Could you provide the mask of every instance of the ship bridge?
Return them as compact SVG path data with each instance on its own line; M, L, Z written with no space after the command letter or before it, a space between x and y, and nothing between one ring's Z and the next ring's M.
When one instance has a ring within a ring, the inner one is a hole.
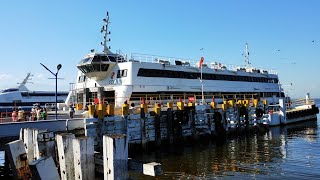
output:
M97 53L93 53L88 55L82 60L78 63L77 68L88 77L96 80L100 80L106 78L116 64L120 62L125 62L125 58L122 55L110 53L111 54L100 53L102 54Z

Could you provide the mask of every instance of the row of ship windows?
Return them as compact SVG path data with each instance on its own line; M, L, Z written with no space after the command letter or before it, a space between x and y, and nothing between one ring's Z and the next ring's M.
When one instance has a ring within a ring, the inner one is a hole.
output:
M139 68L138 76L147 77L156 77L171 78L192 79L199 79L201 75L200 73L187 72L179 71L162 70L154 69L145 69L141 68L140 70ZM254 82L273 83L278 83L278 79L276 78L257 77L247 76L224 75L220 74L213 74L203 73L202 75L202 79L209 80L215 80L236 81Z
M88 73L95 72L99 72L103 71L106 72L108 70L109 66L109 64L90 64L86 65L83 65L77 68L79 69L79 70L85 74Z
M122 70L118 70L117 74L117 78L127 77L127 74L128 70L126 69ZM88 78L84 75L80 76L79 75L78 82L79 83L81 83L86 81L87 79Z
M91 59L92 59L91 63L93 62L97 63L98 62L107 62L111 61L112 62L116 62L116 58L112 56L95 56L92 58L92 57L88 57L80 61L80 64L89 62Z
M40 97L47 96L55 96L55 93L51 93L39 92L31 93L33 92L21 92L21 94L23 97L32 96L36 96ZM57 96L66 96L69 94L67 93L57 93Z
M199 73L195 73L179 71L160 70L154 69L145 69L141 68L140 70L139 68L138 76L147 77L156 77L173 78L192 79L196 79L200 78L201 74ZM276 78L255 77L247 76L238 76L230 75L212 74L202 73L202 78L206 80L217 80L234 81L255 82L274 83L278 83L278 79ZM123 69L125 70L118 70L117 74L117 78L126 77L127 75L127 69ZM80 76L78 80L79 83L87 81L86 80L86 76Z

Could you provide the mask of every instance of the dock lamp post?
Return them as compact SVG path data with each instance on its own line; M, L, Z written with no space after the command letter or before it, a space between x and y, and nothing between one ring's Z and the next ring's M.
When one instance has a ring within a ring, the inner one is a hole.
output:
M58 73L62 66L63 65L59 64L57 66L57 71L58 72L54 73L43 64L41 62L40 64L53 75L55 76L55 83L56 81L55 86L56 84L55 89L55 118L57 121L57 85Z

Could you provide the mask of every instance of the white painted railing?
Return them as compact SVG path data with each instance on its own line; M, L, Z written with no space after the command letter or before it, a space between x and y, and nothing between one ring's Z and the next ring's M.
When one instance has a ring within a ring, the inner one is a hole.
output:
M188 66L197 67L199 63L199 60L187 59L184 58L170 57L155 55L142 54L138 53L133 53L130 58L129 61L142 62L155 63L159 63L167 65L176 65L176 61L180 61L182 66ZM209 61L204 60L206 61L202 64L204 64L209 68L216 69L234 71L242 71L239 69L241 69L245 72L254 72L258 73L258 71L262 74L272 74L277 75L277 73L275 70L262 68L246 67L237 65L225 64L217 62Z

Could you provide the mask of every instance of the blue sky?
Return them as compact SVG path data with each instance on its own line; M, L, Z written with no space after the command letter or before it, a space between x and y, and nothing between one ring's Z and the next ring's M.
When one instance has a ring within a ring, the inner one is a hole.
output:
M39 65L40 61L54 71L59 62L63 65L59 76L65 79L59 82L59 90L69 90L69 83L75 82L77 70L75 65L93 48L101 51L100 42L102 38L100 31L106 11L110 12L111 22L110 26L112 51L120 50L125 53L140 53L199 59L203 54L206 61L218 61L223 63L240 65L244 63L242 55L246 42L249 43L252 65L254 66L274 69L278 71L281 83L285 86L290 95L294 97L303 97L306 92L310 92L312 96L320 97L319 67L320 47L320 0L303 0L266 0L262 1L250 0L223 0L219 1L211 0L186 1L178 0L163 0L159 1L141 0L130 1L118 0L102 1L68 0L42 1L38 0L22 1L1 1L0 6L0 50L1 56L0 89L14 86L23 79L28 71L34 74L33 83L27 86L33 90L54 90L54 81L47 79L53 76Z

